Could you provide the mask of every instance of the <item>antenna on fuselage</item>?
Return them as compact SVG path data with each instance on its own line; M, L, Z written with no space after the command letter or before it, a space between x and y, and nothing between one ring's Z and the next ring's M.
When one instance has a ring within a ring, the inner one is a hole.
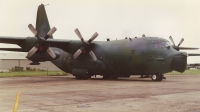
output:
M107 37L107 41L110 41L109 37L108 39Z
M146 37L144 33L142 36L142 37Z

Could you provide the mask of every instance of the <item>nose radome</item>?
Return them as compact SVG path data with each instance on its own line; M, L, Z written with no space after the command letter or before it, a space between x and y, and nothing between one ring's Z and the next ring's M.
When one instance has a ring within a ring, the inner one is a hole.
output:
M187 62L187 56L185 55L180 55L178 56L174 56L172 59L171 65L171 69L179 72L184 72L186 68Z

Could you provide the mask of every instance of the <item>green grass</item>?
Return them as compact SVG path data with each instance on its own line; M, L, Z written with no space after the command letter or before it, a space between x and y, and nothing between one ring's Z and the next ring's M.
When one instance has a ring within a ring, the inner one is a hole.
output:
M14 72L4 73L0 73L0 77L28 77L43 76L53 76L57 75L58 76L63 76L68 74L62 71L48 71L48 73L47 75L47 71L24 71L22 72Z
M192 70L185 70L185 72L181 73L174 71L170 73L165 73L168 75L196 75L200 74L200 69L194 69Z

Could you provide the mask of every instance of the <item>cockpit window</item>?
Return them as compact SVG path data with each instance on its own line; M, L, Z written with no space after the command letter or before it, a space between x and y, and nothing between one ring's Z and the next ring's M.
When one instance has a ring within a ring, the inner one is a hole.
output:
M150 44L150 48L154 48L154 44Z
M161 43L165 46L171 46L171 43L166 41Z
M162 42L160 44L159 42L159 46L162 48L165 47L165 46Z
M158 43L158 40L152 40L151 43Z
M159 43L155 43L154 49L155 48L159 48Z
M166 41L158 42L160 41L155 40L151 42L150 47L151 48L166 48L167 46L171 46L171 43Z

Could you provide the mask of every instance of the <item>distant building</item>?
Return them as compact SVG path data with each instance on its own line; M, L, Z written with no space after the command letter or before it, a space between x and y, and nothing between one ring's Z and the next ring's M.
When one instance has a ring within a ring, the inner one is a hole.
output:
M200 63L190 63L192 64L187 64L187 68L185 68L189 70L190 69L200 69Z
M25 58L27 54L28 53L0 53L0 70L10 70L14 68L16 67L14 66L23 67L23 70L26 70L27 67L43 70L47 70L48 68L48 71L56 71L61 69L58 68L53 64L49 61L44 62L40 62L40 65L30 65L31 61Z

